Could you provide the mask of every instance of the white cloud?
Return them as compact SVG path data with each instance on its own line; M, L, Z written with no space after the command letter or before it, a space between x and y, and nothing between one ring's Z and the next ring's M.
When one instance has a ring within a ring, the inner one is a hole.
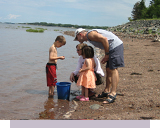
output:
M15 18L20 17L20 15L16 15L10 14L8 15L8 19L17 19Z

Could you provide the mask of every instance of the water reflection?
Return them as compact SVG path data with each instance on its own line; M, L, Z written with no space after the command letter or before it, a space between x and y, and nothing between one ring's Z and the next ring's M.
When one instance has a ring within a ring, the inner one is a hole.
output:
M44 107L44 111L40 113L39 114L39 119L55 119L55 112L54 114L55 108L56 110L55 104L53 100L54 99L48 98L46 102L45 100Z
M54 98L48 98L44 103L44 111L40 112L39 115L39 119L65 119L64 115L69 111L73 110L75 105L72 101L57 99L58 98L52 99Z

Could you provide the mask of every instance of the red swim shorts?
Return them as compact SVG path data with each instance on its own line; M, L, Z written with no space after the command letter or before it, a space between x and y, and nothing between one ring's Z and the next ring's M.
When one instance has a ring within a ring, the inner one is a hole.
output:
M47 63L46 66L46 76L47 82L47 86L55 86L57 82L56 68L56 64L54 63Z

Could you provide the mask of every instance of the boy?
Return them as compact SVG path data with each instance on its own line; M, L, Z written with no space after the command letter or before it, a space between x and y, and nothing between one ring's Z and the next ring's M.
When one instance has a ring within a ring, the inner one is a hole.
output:
M66 58L63 56L59 56L58 58L57 54L57 48L59 48L66 44L66 41L64 37L62 36L57 36L57 39L56 37L55 41L51 47L50 46L49 53L49 60L47 64L46 65L46 71L47 85L49 88L49 94L48 92L49 98L52 98L54 94L54 89L56 85L57 81L56 69L57 61L59 59L63 60Z

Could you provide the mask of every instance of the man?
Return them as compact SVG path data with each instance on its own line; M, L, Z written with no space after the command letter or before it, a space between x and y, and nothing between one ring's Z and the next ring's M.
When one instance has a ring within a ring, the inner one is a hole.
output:
M78 41L81 43L85 42L83 41L88 41L96 47L100 48L105 50L105 55L101 62L103 64L107 62L106 67L106 86L103 92L97 96L98 98L107 97L109 97L102 103L112 103L115 101L116 97L116 91L119 80L119 76L118 69L120 67L124 67L123 48L123 42L115 35L111 32L105 30L99 29L94 29L87 32L85 29L81 28L80 28L75 31L75 37L74 41Z

